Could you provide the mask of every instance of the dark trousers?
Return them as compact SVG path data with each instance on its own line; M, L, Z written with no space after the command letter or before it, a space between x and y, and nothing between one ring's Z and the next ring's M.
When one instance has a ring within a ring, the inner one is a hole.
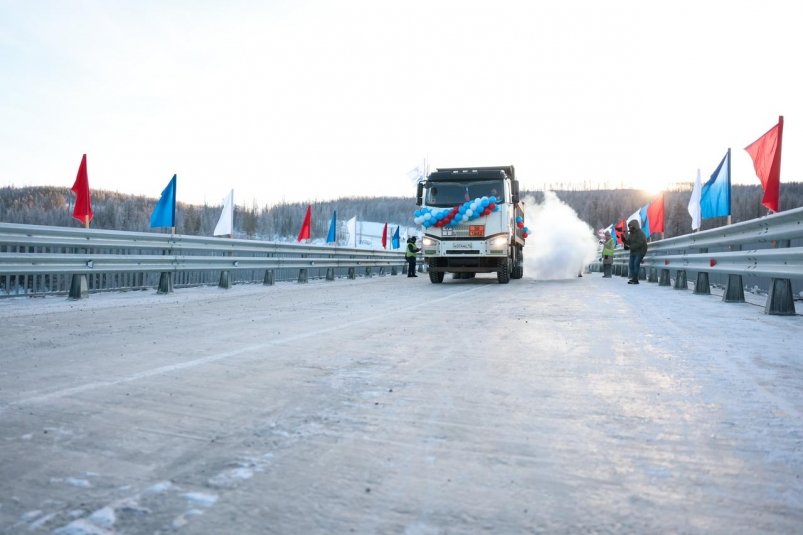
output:
M629 258L629 278L632 280L638 280L639 276L640 266L643 256L638 254L631 254Z
M415 256L411 256L406 258L406 259L408 263L408 276L413 276L415 275L416 263L416 258Z

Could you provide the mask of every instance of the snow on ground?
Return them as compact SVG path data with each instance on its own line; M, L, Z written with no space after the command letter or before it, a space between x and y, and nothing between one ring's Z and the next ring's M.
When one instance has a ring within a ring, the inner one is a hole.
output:
M0 300L0 533L118 534L129 533L504 533L794 533L803 523L803 322L801 317L767 316L758 305L723 303L717 295L704 296L651 283L627 286L625 278L602 279L599 273L577 277L572 270L561 279L526 278L499 286L492 275L431 285L426 277L397 277L209 288L180 289L164 297L153 292L103 293L78 302L60 298Z

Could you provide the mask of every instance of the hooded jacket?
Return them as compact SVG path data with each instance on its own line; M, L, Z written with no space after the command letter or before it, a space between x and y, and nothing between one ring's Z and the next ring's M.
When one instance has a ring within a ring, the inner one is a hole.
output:
M628 225L629 231L628 243L631 256L636 255L645 256L648 248L646 237L644 233L635 221L631 221Z

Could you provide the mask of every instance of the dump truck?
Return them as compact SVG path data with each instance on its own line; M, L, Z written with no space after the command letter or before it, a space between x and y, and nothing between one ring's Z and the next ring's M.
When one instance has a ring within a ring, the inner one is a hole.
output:
M524 223L524 207L519 198L519 184L515 177L514 165L493 167L439 168L418 182L417 188L415 222L422 226L422 250L431 283L442 283L446 273L453 273L455 278L472 278L478 273L496 273L498 282L505 285L512 279L520 279L523 275L523 249L528 230Z

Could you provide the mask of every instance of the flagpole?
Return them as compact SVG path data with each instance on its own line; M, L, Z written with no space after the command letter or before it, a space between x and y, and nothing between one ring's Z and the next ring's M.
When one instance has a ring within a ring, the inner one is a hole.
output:
M779 127L777 141L777 149L775 159L778 164L778 208L780 212L780 174L782 150L783 126L783 116L779 116ZM770 209L770 214L775 212Z
M732 179L731 170L731 148L729 147L727 152L728 158L728 179L729 177L728 192L729 204L731 204L728 208L729 212L727 219L727 225L732 225L732 211L731 194L731 183Z
M85 228L88 229L89 229L90 220L89 219L89 215L87 214L85 214L84 218Z

